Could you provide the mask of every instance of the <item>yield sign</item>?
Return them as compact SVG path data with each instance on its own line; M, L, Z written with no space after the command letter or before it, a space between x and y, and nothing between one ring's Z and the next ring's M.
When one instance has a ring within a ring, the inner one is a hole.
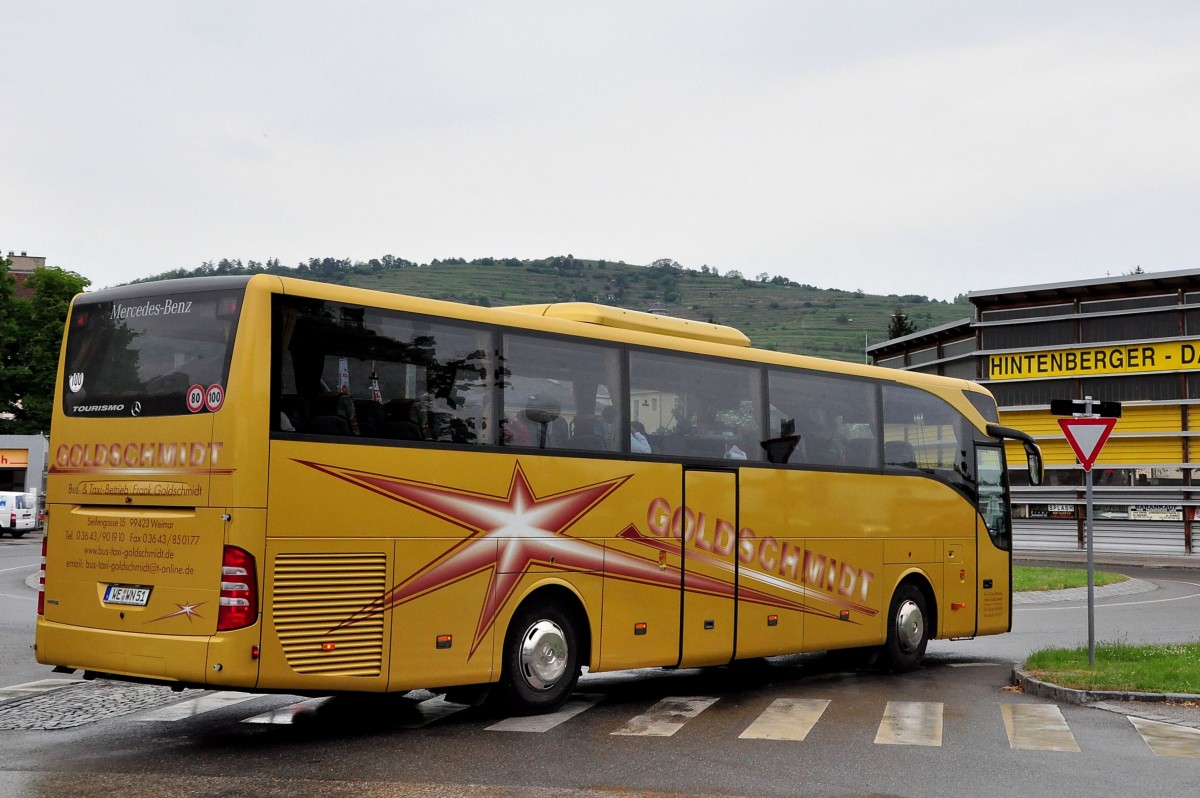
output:
M1117 421L1117 418L1090 418L1075 417L1056 419L1085 472L1090 471Z

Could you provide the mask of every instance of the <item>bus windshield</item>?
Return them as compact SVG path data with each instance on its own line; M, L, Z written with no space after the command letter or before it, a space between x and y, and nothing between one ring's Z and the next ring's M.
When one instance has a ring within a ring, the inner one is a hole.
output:
M88 302L86 295L76 302L68 327L64 367L63 412L69 416L105 417L124 416L174 416L217 409L204 401L215 385L222 396L227 377L242 295L241 290L216 290L177 295L140 296L135 299Z

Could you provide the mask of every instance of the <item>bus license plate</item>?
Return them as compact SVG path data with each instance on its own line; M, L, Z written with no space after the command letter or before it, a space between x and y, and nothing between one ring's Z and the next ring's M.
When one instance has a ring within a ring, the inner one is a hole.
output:
M139 587L111 585L106 588L103 603L137 606L146 606L151 592L151 587Z

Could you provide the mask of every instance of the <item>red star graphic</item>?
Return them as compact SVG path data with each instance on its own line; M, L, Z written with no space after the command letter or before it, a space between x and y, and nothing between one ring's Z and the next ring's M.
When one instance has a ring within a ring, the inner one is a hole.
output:
M490 570L491 576L471 649L473 655L526 572L533 564L565 571L603 572L605 565L603 545L562 535L567 529L630 478L626 476L540 498L532 489L518 462L506 496L491 496L364 472L336 469L310 462L299 461L315 469L356 484L468 530L468 536L378 600L341 625L346 626L366 616L385 611L453 583ZM631 558L648 576L661 579L660 569L647 561Z

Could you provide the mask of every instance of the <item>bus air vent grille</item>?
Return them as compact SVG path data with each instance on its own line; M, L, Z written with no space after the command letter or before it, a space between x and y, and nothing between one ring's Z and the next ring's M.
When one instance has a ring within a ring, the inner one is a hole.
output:
M289 665L296 673L335 676L379 676L382 669L385 621L381 603L387 587L387 560L384 552L359 554L328 554L282 553L275 558L272 601L274 628Z

